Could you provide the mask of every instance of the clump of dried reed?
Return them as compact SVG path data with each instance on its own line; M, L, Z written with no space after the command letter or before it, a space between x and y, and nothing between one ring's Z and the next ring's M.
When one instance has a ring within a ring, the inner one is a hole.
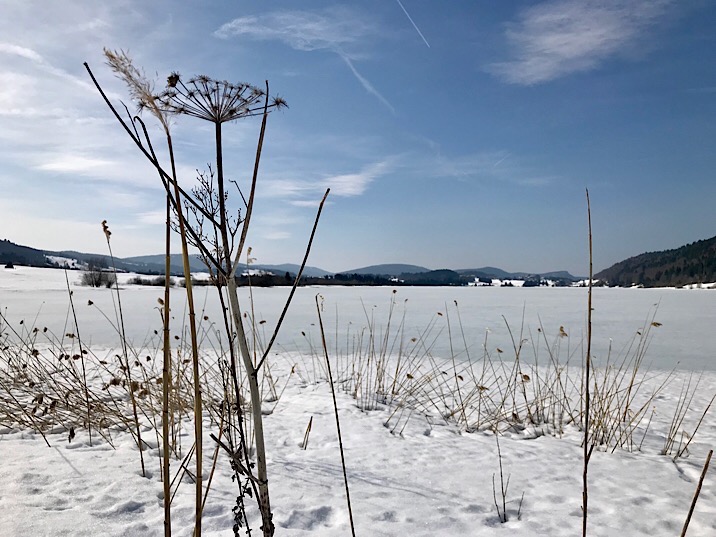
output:
M522 436L564 435L568 428L584 430L585 367L581 360L584 341L579 339L575 342L563 325L551 331L540 324L534 332L521 325L517 331L504 320L509 337L508 345L492 343L487 331L481 343L469 342L462 325L459 305L455 303L436 313L421 331L411 335L406 329L407 306L393 290L385 318L378 320L372 311L365 313L366 324L361 328L349 327L345 341L331 341L328 347L336 347L333 357L335 384L355 398L357 406L364 411L385 410L385 424L394 434L401 434L412 419L448 424L467 432L494 431L499 434L518 433ZM618 449L634 452L640 450L652 424L651 416L656 406L664 414L674 414L672 431L666 432L665 452L683 455L700 423L685 422L684 416L692 401L696 385L687 383L674 408L658 397L675 378L674 372L651 372L647 366L646 355L655 330L659 327L656 307L634 332L632 338L617 353L610 345L606 355L590 364L590 400L589 441L599 450L613 452ZM295 371L304 381L317 382L327 378L320 360L320 346L309 345L311 352L298 355ZM309 331L303 335L311 343L313 335ZM450 349L446 354L435 349Z

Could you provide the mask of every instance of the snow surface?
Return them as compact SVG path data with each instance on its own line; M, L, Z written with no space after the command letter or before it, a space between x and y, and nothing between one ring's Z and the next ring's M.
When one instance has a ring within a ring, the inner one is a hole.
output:
M315 297L319 292L324 298L326 331L344 347L371 321L379 330L388 322L391 299L395 299L393 322L396 326L405 314L405 336L412 337L422 334L436 320L432 335L447 331L447 319L457 331L461 322L471 357L481 354L487 330L488 348L512 348L507 322L517 339L522 326L524 338L537 338L540 326L548 334L555 334L561 325L569 335L572 349L580 351L585 333L587 288L447 287L418 287L398 288L395 295L386 287L332 287L299 287L277 341L279 349L308 351L318 343ZM663 325L652 331L654 340L646 356L646 364L655 369L716 370L716 297L711 289L640 289L594 288L594 354L597 361L605 362L611 344L612 355L621 354L652 316ZM24 320L27 326L47 327L56 334L65 334L70 312L64 270L19 267L14 270L0 269L0 310L12 324ZM107 289L80 287L80 271L67 271L79 322L92 346L109 348L118 346L117 331L102 314L114 320L114 294ZM138 345L151 340L161 324L157 300L163 296L163 288L125 284L134 274L117 274L123 292L121 297L128 339ZM267 321L261 328L267 333L277 320L289 291L287 287L253 289L255 319ZM194 292L198 309L212 321L220 319L220 305L213 287L197 287ZM185 323L184 288L173 289L174 331L181 330ZM451 350L446 338L437 338L436 350L445 355ZM249 292L244 287L240 292L245 309L250 309ZM438 311L447 315L436 319Z
M79 269L87 266L86 263L80 263L77 259L59 256L45 255L46 259L51 263L54 263L61 267L71 269Z
M467 433L436 415L412 414L402 432L386 426L393 408L361 411L352 396L339 389L338 402L357 535L413 536L458 535L573 536L581 533L581 432L569 425L561 435L520 427L503 430L499 439L505 478L510 477L507 499L508 523L499 523L493 500L493 475L500 483L496 436L488 431ZM443 322L430 333L444 342L449 318L452 332L459 331L457 301L470 356L481 356L486 327L489 331L487 349L512 348L502 315L511 323L518 338L523 315L526 334L538 335L539 322L552 337L563 327L579 364L586 300L585 289L535 288L400 289L395 296L386 288L300 289L277 353L271 356L274 374L286 389L265 420L269 475L277 536L329 536L350 534L330 390L320 367L304 350L317 342L315 293L323 294L330 351L343 355L363 326L374 321L376 333L385 330L391 297L396 302L392 320L397 326L406 310L406 337L425 332L429 322ZM0 430L0 536L83 536L163 535L162 487L155 439L148 427L147 478L141 476L136 445L127 432L114 433L114 448L96 440L91 447L86 431L79 429L71 443L63 429L48 435L49 449L39 435L2 423ZM716 414L707 414L685 457L675 460L659 453L689 372L680 371L650 404L655 410L639 451L595 451L590 466L589 536L677 535L681 530L708 450L716 446ZM596 357L604 360L610 337L616 353L649 324L655 303L659 305L646 360L655 369L714 369L714 325L716 310L710 291L595 289ZM23 330L46 326L60 335L68 325L68 302L64 271L20 268L15 271L0 271L0 310L14 326L23 319ZM116 337L92 300L112 319L111 293L71 285L85 336L97 348L117 346ZM230 536L236 491L225 456L221 456L205 511L204 536ZM138 346L151 339L160 319L155 303L162 290L126 285L122 297L130 335ZM716 459L705 481L687 535L716 536ZM192 535L193 486L187 482L180 487L172 505L174 536ZM716 390L716 371L704 373L682 430L691 432ZM286 289L254 290L256 317L274 323ZM216 429L205 419L205 463L207 472L214 446L207 433ZM659 386L667 373L650 372L643 394ZM210 320L218 313L212 297L197 298ZM314 418L307 450L300 447L310 417ZM443 342L432 351L441 356L450 345ZM260 535L258 519L252 515L253 535ZM179 327L183 312L178 304L174 316ZM179 303L183 290L177 288L174 300Z

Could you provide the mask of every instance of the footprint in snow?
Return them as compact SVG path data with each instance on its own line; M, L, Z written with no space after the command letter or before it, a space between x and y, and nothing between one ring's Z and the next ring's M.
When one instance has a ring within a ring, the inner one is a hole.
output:
M306 530L313 530L322 526L332 526L333 510L330 506L324 506L316 509L302 510L293 510L286 521L278 524L283 527Z

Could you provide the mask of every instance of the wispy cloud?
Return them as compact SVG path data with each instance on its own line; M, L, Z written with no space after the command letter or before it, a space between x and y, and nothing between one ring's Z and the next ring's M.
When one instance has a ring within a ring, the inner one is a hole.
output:
M278 11L252 16L239 17L221 26L215 33L216 37L225 38L242 35L261 40L280 40L292 48L305 51L326 50L334 51L339 48L344 48L355 43L374 32L374 27L346 8L333 7L322 12L296 11Z
M213 34L224 39L236 36L243 36L258 40L271 41L280 41L298 51L328 51L339 55L349 68L351 72L369 94L374 96L394 114L395 110L391 103L355 68L354 61L363 55L357 52L366 38L378 33L376 27L356 12L344 7L331 7L320 12L292 10L288 11L276 11L259 15L239 17L223 25Z
M294 200L289 203L295 207L310 208L319 207L321 200L317 198L318 199L312 200Z
M78 155L64 154L66 155L59 155L51 160L37 166L37 170L67 173L74 173L95 175L99 170L110 168L115 163L106 160Z
M609 58L629 53L654 26L664 20L675 0L551 0L523 10L520 14L518 22L509 24L506 31L506 37L513 51L513 60L488 65L488 70L509 83L527 85L542 83L576 72L588 71L597 67Z
M157 209L159 210L148 211L137 214L136 217L137 221L142 224L157 225L163 225L166 221L166 214L165 210Z
M44 61L40 55L32 49L14 44L10 43L0 43L0 53L19 56L36 62L41 63Z
M62 69L58 68L46 61L44 57L34 50L30 48L11 43L4 42L0 42L0 54L14 56L33 62L36 67L48 74L64 79L84 88L91 91L94 89L89 82L75 76Z
M689 88L686 90L688 93L703 94L707 94L716 93L716 86L705 86L703 87L699 87Z
M265 191L267 196L285 199L292 205L300 207L314 207L327 187L331 189L331 198L340 197L353 197L363 195L374 181L389 172L391 168L391 158L381 161L364 166L360 171L342 174L328 174L313 181L288 179L268 179L265 183L267 187Z
M331 188L331 193L335 196L346 197L350 197L362 195L373 181L387 172L389 168L389 161L383 161L364 167L360 172L348 174L337 175L326 178L321 183L321 188Z
M463 182L477 182L481 181L498 182L528 187L542 187L552 185L560 178L543 172L507 151L501 151L488 151L447 157L441 154L425 155L413 155L405 157L403 170L412 170L426 177L443 178L448 178Z
M287 231L270 231L263 234L263 238L270 240L283 240L291 238L291 233Z

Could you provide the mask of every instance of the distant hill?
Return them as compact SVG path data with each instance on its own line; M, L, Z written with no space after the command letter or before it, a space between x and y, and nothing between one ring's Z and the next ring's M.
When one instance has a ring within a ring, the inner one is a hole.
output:
M132 257L122 258L122 263L131 268L132 272L141 272L149 270L163 274L165 269L165 256L161 254L137 256ZM171 254L170 259L171 273L177 275L183 275L183 262L181 254ZM206 267L198 255L189 255L189 261L191 272L207 272Z
M122 259L123 262L131 266L136 266L134 272L140 272L142 268L145 269L150 268L154 270L164 271L164 255L147 255L132 257ZM300 265L287 263L286 264L270 265L252 264L251 268L257 270L264 270L282 276L287 272L295 276L300 269ZM207 272L207 267L198 255L190 255L190 268L192 272ZM172 254L171 259L172 274L183 275L183 264L181 254ZM332 273L316 267L312 267L306 266L303 275L311 277L322 277ZM240 264L240 270L244 270L247 266L244 264Z
M498 268L489 266L475 269L462 269L455 271L465 277L475 277L485 279L498 279L502 280L517 279L546 279L566 282L566 283L579 281L581 278L576 277L565 271L555 271L544 273L508 272Z
M112 267L114 261L114 266L118 271L129 272L135 272L143 274L164 274L165 268L164 255L154 255L123 258L115 257L114 260L107 254L86 253L74 251L43 251L44 254L53 258L75 259L81 263L95 263L99 262L101 266ZM181 255L175 254L171 256L171 272L174 276L183 274L183 267ZM206 271L206 268L197 256L190 256L190 267L193 272L199 272Z
M283 275L287 272L294 276L298 273L301 266L297 264L285 263L287 264L271 265L251 265L251 269L265 270L273 273L277 275ZM307 266L304 269L303 276L308 277L324 277L328 275L332 275L333 273L317 267Z
M575 281L583 280L587 278L580 277L576 277L567 271L554 271L540 274L541 277L547 279L565 279Z
M375 284L384 280L389 282L392 277L413 285L426 285L430 282L440 285L449 285L466 284L475 278L504 280L511 279L535 280L546 279L557 280L566 285L579 279L564 271L559 271L540 274L521 272L512 273L490 266L473 269L447 270L432 270L422 266L407 264L377 264L338 273L339 281L371 282ZM74 251L44 251L16 244L6 240L0 240L0 263L6 264L10 262L17 264L42 267L51 266L65 266L78 268L89 263L112 267L112 259L106 254L85 253ZM165 269L164 254L156 254L123 258L114 257L114 264L119 271L132 272L143 274L163 274ZM301 266L297 264L286 263L274 265L252 264L252 269L270 272L283 278L287 272L294 278ZM316 267L308 266L304 269L304 278L319 278L330 277L335 273ZM183 266L180 254L172 254L170 263L172 276L183 276ZM206 272L207 268L198 255L190 255L190 267L192 272ZM247 266L243 264L239 268L242 272ZM366 276L380 277L367 280ZM351 279L351 275L361 277ZM78 265L69 261L76 260Z
M31 248L26 246L18 245L7 240L0 240L0 262L4 265L9 263L42 267L47 266L47 262L43 251Z
M463 285L467 283L456 271L445 269L410 274L406 273L401 274L399 278L406 284L411 285L422 285L426 286L437 285Z
M379 275L396 277L402 274L413 274L429 272L430 269L420 266L405 264L379 264L346 271L341 271L342 274Z
M78 268L68 260L76 260L80 266L93 263L108 267L112 267L112 258L106 254L87 253L70 250L60 251L41 250L16 244L8 240L0 240L0 262L3 266L9 263L39 267L46 267L65 266ZM114 266L120 271L144 274L163 274L165 270L165 259L163 254L156 254L123 258L114 257ZM268 271L283 277L287 271L294 277L298 272L301 265L288 263L275 265L251 265L252 269ZM181 254L172 254L170 259L171 273L176 276L183 276L183 263ZM306 266L303 273L305 277L324 277L333 273L317 267ZM190 268L193 273L200 272L206 272L207 268L198 255L190 255ZM241 264L238 270L242 271L246 268L246 264Z
M707 283L716 282L716 237L698 241L675 249L645 253L629 258L595 274L595 279L606 281L609 286L623 286L642 285L646 287L680 286L691 283Z
M490 278L507 279L512 278L514 274L495 267L481 267L483 268L467 269L460 269L456 271L460 274L468 276L473 276L486 278Z

